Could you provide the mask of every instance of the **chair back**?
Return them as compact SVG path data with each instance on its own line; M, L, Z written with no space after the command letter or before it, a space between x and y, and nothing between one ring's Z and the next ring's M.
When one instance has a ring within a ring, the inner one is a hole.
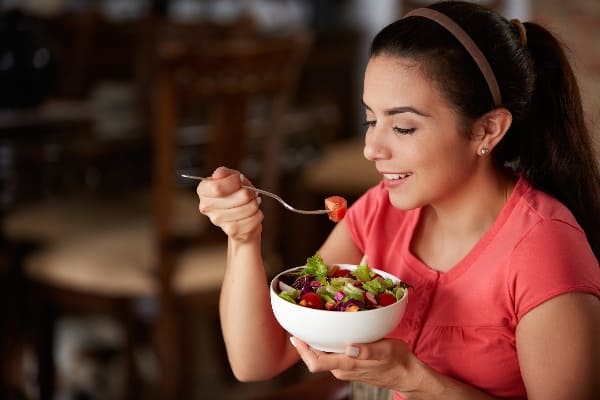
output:
M258 185L275 191L277 185L280 147L282 142L279 132L279 119L284 115L293 95L310 43L310 36L303 32L279 37L266 37L248 30L248 24L244 24L241 29L189 26L165 26L156 34L151 75L152 114L154 145L153 189L155 229L155 248L157 252L158 296L157 335L159 358L163 367L163 386L166 398L176 398L181 371L177 370L181 357L172 345L177 339L177 306L185 298L187 304L195 304L203 310L216 310L219 287L210 287L184 293L174 293L174 279L182 276L177 260L191 243L196 254L206 252L207 256L200 255L193 263L198 271L212 262L219 268L224 268L225 249L221 250L226 241L219 229L209 229L208 234L189 238L178 234L174 221L177 192L184 186L178 175L182 170L199 175L208 175L219 165L242 169ZM252 173L247 173L250 148L261 149L255 161L258 168ZM203 218L196 209L190 211L190 218ZM192 183L183 189L195 196ZM212 261L215 253L223 255L220 262ZM258 127L262 132L258 136L253 133ZM268 224L276 225L274 218L270 218ZM264 226L262 232L275 230Z
M283 139L280 132L281 120L290 104L311 42L310 34L302 32L279 36L267 36L231 30L216 34L212 27L204 36L197 29L192 40L177 40L171 28L165 40L158 39L155 76L153 117L154 121L154 185L157 247L160 253L161 285L169 285L175 234L172 219L175 192L178 187L177 171L191 167L181 153L190 145L195 144L196 154L187 160L193 160L194 174L207 175L220 165L241 169L258 185L268 190L276 190L279 176L279 162ZM181 129L185 123L191 123L196 129Z

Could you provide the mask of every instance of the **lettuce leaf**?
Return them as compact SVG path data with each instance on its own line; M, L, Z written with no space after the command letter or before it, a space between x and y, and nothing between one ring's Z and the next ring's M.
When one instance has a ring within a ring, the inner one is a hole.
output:
M318 253L308 258L307 259L305 268L303 270L303 274L308 275L314 275L315 279L321 281L319 282L325 283L327 279L328 272L328 268L321 257Z

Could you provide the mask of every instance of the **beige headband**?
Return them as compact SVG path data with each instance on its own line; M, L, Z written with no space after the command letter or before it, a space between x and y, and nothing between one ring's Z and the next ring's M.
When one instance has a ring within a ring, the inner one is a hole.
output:
M419 16L430 19L443 27L453 35L463 46L467 51L478 66L483 76L486 81L492 96L495 106L501 105L502 101L500 90L493 71L486 58L479 48L466 32L456 23L446 15L430 8L418 8L407 13L404 18L412 16Z
M527 45L527 38L526 29L522 22L517 18L513 19L509 21L516 26L518 30L521 45L524 47L528 46Z

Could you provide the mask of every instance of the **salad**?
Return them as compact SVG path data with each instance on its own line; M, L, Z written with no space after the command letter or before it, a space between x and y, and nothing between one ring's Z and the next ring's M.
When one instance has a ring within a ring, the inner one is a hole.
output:
M379 308L392 304L402 298L409 285L402 282L395 282L376 273L366 264L358 265L355 270L344 269L337 265L330 266L324 263L320 255L316 254L307 259L306 266L300 269L289 272L281 276L278 283L279 295L282 299L301 306L317 309L336 311L358 311Z

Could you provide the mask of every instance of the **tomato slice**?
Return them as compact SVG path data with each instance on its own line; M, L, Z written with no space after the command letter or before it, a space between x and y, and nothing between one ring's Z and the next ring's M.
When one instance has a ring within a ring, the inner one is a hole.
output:
M379 306L386 306L392 304L396 302L396 297L389 293L382 293L376 295L376 299Z
M302 296L299 302L300 305L306 307L317 309L323 309L324 307L323 302L319 296L315 293L309 291Z
M328 274L330 278L343 277L347 277L351 275L351 271L346 269L341 269L338 265L334 265L331 269Z
M335 222L339 222L345 215L347 208L347 203L346 199L340 196L334 195L336 196L331 196L325 199L325 206L328 211L329 219Z

